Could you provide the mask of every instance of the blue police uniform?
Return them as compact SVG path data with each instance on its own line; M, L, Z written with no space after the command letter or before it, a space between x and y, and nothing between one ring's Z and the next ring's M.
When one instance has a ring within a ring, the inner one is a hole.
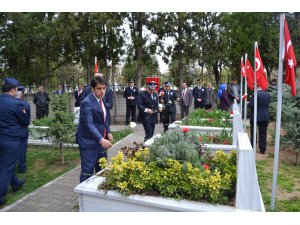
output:
M99 165L99 159L104 157L107 158L107 152L99 143L102 138L105 138L105 134L109 134L110 133L108 113L108 108L103 99L103 101L107 114L107 115L104 119L104 114L97 99L92 92L81 102L80 111L80 118L77 130L76 137L76 141L79 145L81 161L81 167L80 182L84 181L93 175L95 168L95 172L100 172L101 168Z
M28 127L21 127L22 130L21 135L21 147L19 155L18 164L18 169L20 173L25 173L26 171L26 156L27 148L29 133ZM16 99L23 103L28 119L30 120L31 116L31 112L30 105L27 101L19 99ZM18 91L23 91L24 89L23 87L23 89L19 87Z
M137 87L133 87L127 86L129 87L126 87L124 92L123 95L123 96L126 100L126 124L129 124L129 121L131 115L132 122L136 122L136 99L139 93L139 92ZM132 83L135 81L131 80L130 79L130 83ZM134 97L134 99L129 99L129 97Z
M23 185L24 181L19 180L16 176L16 166L19 155L20 149L20 144L22 131L22 127L25 127L29 125L29 119L25 109L24 104L16 99L8 93L3 93L5 94L0 95L0 157L0 206L5 202L4 198L7 192L9 184L11 185L13 191L16 191ZM20 84L16 79L12 78L6 78L4 82L4 86L16 87Z
M176 118L176 107L175 103L177 99L177 95L175 91L173 90L167 90L167 87L165 91L164 90L164 95L160 97L160 100L164 100L162 101L165 107L164 106L163 115L163 123L164 131L167 131L168 129L169 124L174 122ZM171 83L169 82L165 82L165 86L170 87L171 85Z
M195 109L200 108L205 108L206 96L206 88L203 86L197 86L193 88L194 104ZM197 99L201 99L201 102L198 102Z
M145 136L144 141L146 141L152 137L153 137L156 122L157 122L158 101L158 96L156 92L154 92L151 97L151 94L147 91L143 91L138 95L137 100L137 106L139 110L138 118L138 122L142 123L145 131ZM150 81L150 85L148 82L147 84L149 88L154 89L155 89L157 83L153 82L153 85ZM145 112L147 110L145 109L150 109L155 112L152 115Z

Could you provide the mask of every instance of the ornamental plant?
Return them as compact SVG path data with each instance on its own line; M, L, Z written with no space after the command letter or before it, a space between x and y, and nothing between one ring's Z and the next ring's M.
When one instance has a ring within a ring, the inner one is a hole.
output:
M236 155L234 151L230 154L226 154L221 151L217 151L216 155L212 156L208 151L199 153L199 142L197 139L197 134L188 130L178 130L170 132L155 140L153 144L148 148L143 148L140 144L136 143L134 148L124 148L116 156L112 158L112 163L108 164L104 158L99 161L101 167L105 169L106 180L97 188L107 190L116 190L125 195L132 194L137 194L158 195L164 197L169 197L199 201L204 201L213 203L232 204L235 195L236 175Z
M210 111L202 109L197 109L192 112L185 118L183 120L181 125L199 126L220 127L232 127L232 121L229 112L220 110L210 110Z

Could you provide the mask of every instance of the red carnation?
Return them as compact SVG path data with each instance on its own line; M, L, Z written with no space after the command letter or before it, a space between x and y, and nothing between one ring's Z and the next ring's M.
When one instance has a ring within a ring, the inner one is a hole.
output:
M187 127L183 128L182 127L182 132L185 133L189 132L189 128L185 128Z
M209 165L205 164L203 164L203 168L206 170L209 170Z

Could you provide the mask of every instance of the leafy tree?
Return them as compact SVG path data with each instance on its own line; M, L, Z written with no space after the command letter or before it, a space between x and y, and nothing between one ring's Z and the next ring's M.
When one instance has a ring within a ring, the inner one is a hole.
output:
M65 94L61 95L52 95L51 98L51 106L53 114L53 119L51 124L49 127L49 132L48 134L52 141L54 145L52 145L58 147L60 152L61 158L61 163L63 164L65 163L64 156L64 149L63 144L66 143L75 143L75 134L76 126L74 122L75 117L73 113L70 113L70 102L69 95Z

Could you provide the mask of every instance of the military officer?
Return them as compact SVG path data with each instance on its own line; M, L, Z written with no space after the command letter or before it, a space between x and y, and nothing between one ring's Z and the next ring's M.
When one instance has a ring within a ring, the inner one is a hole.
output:
M197 80L198 85L199 86L197 86L193 88L194 104L195 109L200 108L205 108L206 102L206 89L203 84L203 81L200 79Z
M16 166L19 155L20 149L20 144L22 129L22 127L25 127L29 125L29 118L27 114L23 103L15 98L19 84L17 80L13 78L5 78L2 88L3 93L0 97L0 164L0 205L5 204L5 196L8 190L9 184L11 185L13 193L14 192L18 191L20 187L24 184L25 180L21 180L17 178L16 173Z
M21 140L21 147L18 160L18 171L21 173L25 173L26 171L26 156L28 139L29 135L28 126L24 127L22 127ZM29 120L30 120L31 114L30 104L27 101L23 100L23 93L25 88L23 86L19 86L18 89L17 93L15 98L22 102L24 106L25 110Z
M169 124L174 122L176 118L176 107L175 102L177 99L177 95L175 91L173 90L171 90L171 83L169 82L165 82L164 84L165 88L164 95L160 97L160 104L161 102L164 106L163 115L164 120L163 121L164 132L166 132L168 129Z
M129 81L129 86L125 88L125 90L123 94L123 96L126 100L126 125L129 125L129 120L131 115L132 122L136 122L136 99L139 93L138 88L134 86L134 81L135 80L131 79Z
M153 137L156 121L157 123L157 112L158 112L162 111L158 108L158 96L156 92L155 93L155 89L157 85L155 81L147 82L147 86L146 91L141 92L138 96L137 99L137 107L139 110L138 118L138 122L142 123L145 131L145 136L144 141L146 141L152 137Z

